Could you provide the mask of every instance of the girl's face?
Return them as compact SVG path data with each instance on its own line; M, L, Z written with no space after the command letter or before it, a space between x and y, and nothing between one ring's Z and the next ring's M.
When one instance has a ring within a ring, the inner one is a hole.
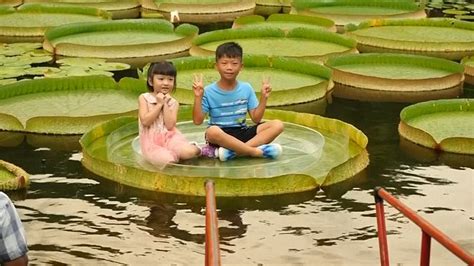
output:
M154 93L161 93L166 94L171 93L174 87L175 81L175 77L166 75L158 74L154 74L150 85L152 85Z

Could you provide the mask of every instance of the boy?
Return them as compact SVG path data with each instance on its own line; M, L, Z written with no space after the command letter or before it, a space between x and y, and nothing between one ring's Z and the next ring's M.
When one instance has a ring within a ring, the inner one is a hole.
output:
M271 92L271 87L268 79L264 79L262 86L260 101L258 101L255 93L250 83L238 81L237 77L243 66L242 59L243 54L241 46L234 42L227 42L219 46L216 50L216 68L220 75L220 80L209 85L204 90L202 76L194 76L193 90L195 94L193 112L193 122L197 125L202 124L206 113L209 113L209 126L206 131L206 139L210 145L203 148L202 154L209 157L218 157L222 162L238 156L262 157L274 159L281 155L282 149L279 144L266 144L273 141L283 130L283 122L276 120L260 123L265 111L267 100ZM246 117L247 111L256 126L246 126Z

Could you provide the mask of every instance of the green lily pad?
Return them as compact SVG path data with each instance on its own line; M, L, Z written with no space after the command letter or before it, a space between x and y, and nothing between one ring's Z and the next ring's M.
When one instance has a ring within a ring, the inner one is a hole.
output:
M157 12L165 17L166 20L171 21L171 12L177 12L180 22L195 23L206 23L227 22L231 22L236 18L245 15L253 14L255 6L255 0L243 0L239 1L235 0L202 0L198 1L194 0L141 0L142 12L146 13Z
M0 79L0 86L9 84L14 83L18 80L14 79Z
M272 84L272 93L266 105L272 107L299 104L321 100L325 101L332 88L331 73L329 69L319 64L295 59L284 58L280 57L270 58L266 56L256 56L244 55L244 62L245 66L239 75L239 80L249 82L257 93L257 97L260 97L260 91L263 77L269 77ZM194 74L203 74L204 84L209 84L219 79L219 75L214 68L215 57L186 57L172 60L177 69L177 87L174 94L180 103L189 104L194 104L194 94L189 84L193 83ZM118 84L131 89L135 88L143 92L147 91L146 84L146 77L140 80L136 80L129 78L124 78ZM144 73L148 70L144 68Z
M474 154L474 122L474 99L453 99L449 100L440 100L424 102L409 106L403 109L400 115L401 121L399 125L399 132L402 137L412 142L432 149L464 154Z
M443 10L443 13L451 15L462 15L469 14L469 11L460 10L456 9L445 9L447 10Z
M474 53L474 24L468 22L451 19L444 18L440 19L397 20L374 20L362 23L357 27L347 27L348 32L346 34L353 37L357 40L357 49L363 52L386 52L409 53L433 56L454 60L459 60L463 57Z
M320 61L324 60L331 56L356 52L354 40L347 38L335 33L324 30L301 28L296 28L287 32L275 27L254 27L250 28L230 29L219 30L202 34L197 37L193 42L193 46L190 50L190 55L197 56L203 55L208 56L214 55L216 47L225 42L232 41L238 42L242 47L246 54L256 54L272 56L283 56L299 58L305 58ZM300 47L295 50L294 47Z
M103 10L109 12L112 16L113 19L135 18L139 17L140 9L140 5L138 1L134 0L24 0L25 3L35 2L38 3L47 3L66 4L83 7L95 8Z
M11 66L13 67L7 66L3 66L1 67L0 68L0 79L14 78L19 77L25 75L25 72L26 66Z
M44 75L48 73L56 73L60 71L60 69L52 67L35 67L33 68L25 69L25 75L31 75L40 76Z
M24 54L28 52L31 52L37 49L42 47L42 43L13 43L9 44L5 43L4 44L0 44L0 55L9 56L15 56Z
M328 60L325 64L333 69L333 79L335 83L334 96L345 98L368 101L414 102L443 98L454 98L462 94L463 76L463 67L459 64L445 59L422 56L382 53L367 53L369 54L346 55Z
M25 188L29 185L29 174L19 167L6 161L0 160L0 191L11 190L15 190Z
M44 32L49 28L69 23L92 21L101 21L109 18L108 13L99 9L83 7L72 7L68 5L40 4L22 4L17 10L13 9L7 10L0 12L0 40L7 42L40 42L43 40Z
M323 17L334 21L339 31L342 31L344 25L351 24L357 24L369 19L396 18L425 18L426 16L423 8L419 6L411 0L393 1L379 1L357 0L359 1L345 0L317 1L301 0L294 0L292 3L293 8L291 13L293 13L308 16L314 16Z
M463 58L461 62L464 66L465 82L469 84L474 85L474 56L470 56Z
M191 40L198 34L198 27L187 24L182 24L175 29L171 23L163 20L143 19L136 19L134 20L122 20L63 25L50 30L45 35L46 39L44 45L44 49L58 56L77 57L90 57L107 59L107 61L122 62L137 66L141 66L148 62L157 60L182 56L188 54L188 50L191 46Z
M122 63L112 62L108 62L104 59L96 58L62 58L55 62L63 66L74 66L91 69L97 70L108 71L125 70L130 68L130 65Z
M280 13L284 13L286 14L290 12L292 0L256 0L255 3L256 4L254 13L258 15L268 16L273 14Z
M278 160L239 158L225 163L214 159L195 159L176 164L170 164L162 170L152 168L141 161L139 153L134 151L133 144L137 134L137 119L124 117L103 123L83 135L80 141L83 151L83 165L92 172L126 185L148 190L190 195L204 195L203 181L211 177L216 184L216 196L249 196L282 194L309 190L343 181L358 173L367 166L368 158L365 149L368 140L363 133L351 126L340 121L313 115L285 111L267 110L266 119L273 119L279 116L286 124L285 132L275 140L283 145L283 154ZM192 125L190 121L178 124L181 131L192 140L203 141L203 133L205 128ZM191 107L180 107L179 120L189 121L192 111ZM319 151L322 139L319 134L324 135L324 146L321 155ZM115 172L120 168L121 175Z
M0 120L0 128L7 130L53 134L81 134L87 130L96 123L102 121L125 114L135 114L137 107L137 94L123 89L119 89L113 79L108 77L94 76L90 77L73 77L58 79L43 79L22 81L0 87L0 114L17 119L18 123L4 119ZM20 122L21 128L17 127Z
M474 21L474 15L456 15L455 18L461 20L470 21Z
M269 26L276 27L282 29L286 31L299 27L320 28L335 32L336 28L334 22L328 19L320 17L311 17L298 15L282 14L271 14L266 21L264 17L255 15L245 16L240 17L235 20L232 27L237 28L255 26Z

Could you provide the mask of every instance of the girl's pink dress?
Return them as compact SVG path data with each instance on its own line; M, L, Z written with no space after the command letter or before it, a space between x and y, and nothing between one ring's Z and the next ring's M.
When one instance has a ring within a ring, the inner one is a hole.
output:
M177 162L179 159L179 153L180 149L190 144L181 132L175 127L170 130L166 129L163 119L163 112L161 112L156 120L149 126L144 126L139 119L139 135L141 151L144 158L149 162L154 165L162 167L171 162ZM150 93L144 93L143 95L147 103L149 109L154 107L157 102L155 97ZM176 100L172 98L168 104L170 106L178 104Z

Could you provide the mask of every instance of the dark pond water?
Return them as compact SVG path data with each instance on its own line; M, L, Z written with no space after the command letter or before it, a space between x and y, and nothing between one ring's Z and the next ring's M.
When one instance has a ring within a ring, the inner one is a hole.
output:
M317 263L342 265L378 265L378 250L372 190L376 186L383 186L472 252L474 251L473 197L474 157L418 156L419 151L400 143L397 131L400 111L405 104L367 103L335 99L328 107L326 115L351 123L364 132L369 138L370 165L365 172L341 184L322 190L292 195L244 199L218 200L219 222L223 263L250 264L310 264ZM0 158L17 164L32 174L32 185L26 193L10 193L21 214L28 235L30 258L33 263L57 263L86 264L95 263L140 264L202 264L204 260L204 200L200 198L153 194L125 187L88 173L81 165L79 150L68 152L33 147L24 142L20 147L0 149ZM420 230L392 208L387 208L387 226L389 230L389 244L392 263L411 265L418 262L420 237ZM432 261L434 265L452 265L461 264L456 258L434 243ZM464 97L472 97L471 90Z
M407 104L366 103L336 99L327 108L325 116L340 119L361 129L369 138L370 165L363 173L340 184L321 190L291 195L238 199L219 199L218 204L222 259L223 264L238 264L377 265L379 261L374 204L372 191L375 186L384 187L455 240L464 248L474 254L474 197L473 193L474 157L435 154L400 141L397 131L400 110ZM19 146L11 148L0 147L0 158L20 166L32 175L32 183L27 192L8 193L14 200L26 228L32 264L128 264L145 265L168 264L204 264L204 249L205 211L203 198L187 197L150 193L122 186L87 172L80 164L81 152L77 149L65 151L35 147L25 142ZM414 265L418 263L421 238L420 230L392 208L386 207L389 249L392 265ZM463 265L460 261L433 241L432 248L432 265ZM467 88L463 97L474 97L474 88Z

